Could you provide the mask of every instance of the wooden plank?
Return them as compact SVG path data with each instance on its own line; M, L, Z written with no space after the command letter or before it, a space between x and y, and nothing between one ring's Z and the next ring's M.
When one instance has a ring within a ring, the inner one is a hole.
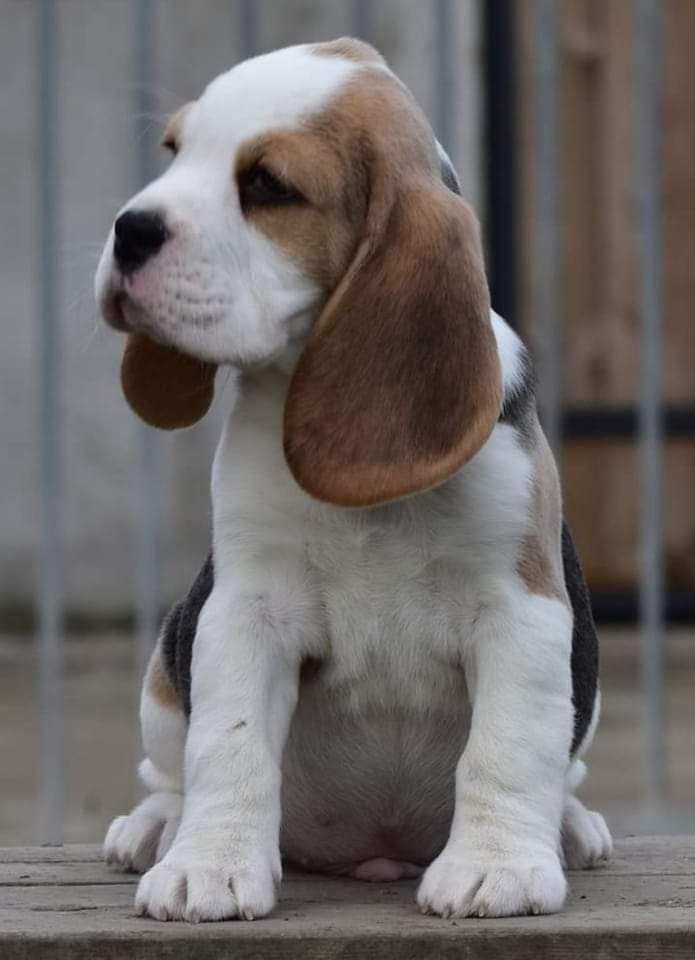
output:
M690 0L668 0L663 15L664 41L663 115L664 133L662 146L664 219L663 226L664 371L665 375L664 389L666 397L673 402L695 404L695 337L693 333L695 294L695 193L693 187L693 159L695 155L695 58L692 53L695 34L695 4ZM695 526L695 504L692 496L681 503Z
M97 883L110 884L122 884L133 879L128 875L106 867L102 862L101 852L98 847L98 859L90 860L39 862L28 864L24 862L5 862L0 871L0 886L74 886L82 884L93 885Z
M635 282L634 213L632 177L633 129L631 121L633 8L630 3L605 3L600 0L571 0L563 9L561 115L563 119L561 157L564 188L562 208L563 232L562 313L566 402L578 405L624 404L632 401L636 394L639 346L634 324L638 296Z
M0 847L0 876L3 869L2 864L18 863L23 864L48 863L102 862L101 846L93 844L71 844L66 846L14 847Z
M568 0L560 5L560 112L563 252L561 273L563 350L564 402L586 408L636 403L639 383L639 310L635 238L637 229L634 178L634 6L621 0ZM695 405L695 338L692 334L695 275L695 192L692 188L692 169L695 152L695 59L692 55L692 39L695 35L695 4L690 0L670 0L664 19L663 124L663 226L664 400ZM562 464L566 506L590 585L598 589L633 589L638 583L639 531L636 445L629 442L566 442ZM534 198L544 186L536 182L536 166L532 151L533 102L530 69L535 53L532 4L517 0L519 31L520 204L521 296L524 335L534 343ZM695 499L692 495L695 440L667 442L665 453L665 556L668 586L680 590L695 588Z
M275 960L282 958L361 960L433 958L486 958L513 956L517 960L599 958L693 957L695 949L695 837L631 839L619 842L614 863L609 868L570 874L571 895L566 910L559 915L498 920L444 920L420 915L413 900L415 884L408 882L384 885L290 873L283 883L280 903L271 917L259 922L232 922L195 926L135 918L132 907L136 878L126 877L119 883L104 882L111 875L102 864L85 860L85 856L99 856L99 848L65 849L62 862L56 849L49 861L42 850L3 851L0 872L0 956L5 960L121 960L197 958L201 960L264 958ZM14 882L23 857L28 886Z
M638 477L638 451L634 444L612 440L566 443L563 448L562 466L565 513L572 528L589 584L598 589L629 589L637 583L639 558ZM673 589L687 589L695 586L695 499L692 494L695 471L695 444L684 439L666 444L664 451L664 485L665 562L668 582Z

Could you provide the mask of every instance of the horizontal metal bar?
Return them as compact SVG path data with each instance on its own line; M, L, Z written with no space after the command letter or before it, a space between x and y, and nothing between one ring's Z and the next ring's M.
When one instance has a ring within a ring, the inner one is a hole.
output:
M639 416L636 409L629 407L569 408L564 410L562 416L562 429L565 439L637 439L640 433ZM672 439L682 438L695 440L695 407L685 406L667 406L662 409L662 427L665 437Z
M592 590L591 600L594 617L598 623L634 625L640 621L640 600L638 591L620 591ZM671 625L695 622L695 591L678 591L668 591L664 595L664 610L666 623Z

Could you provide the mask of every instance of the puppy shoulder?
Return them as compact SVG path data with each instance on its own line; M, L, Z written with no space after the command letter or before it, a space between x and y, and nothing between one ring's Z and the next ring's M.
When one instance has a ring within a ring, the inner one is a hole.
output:
M538 420L534 404L527 409L518 411L519 423L514 425L518 435L518 441L525 449L530 459L529 494L525 530L517 558L517 572L529 593L559 600L564 606L569 606L563 568L562 541L563 508L559 476L553 454Z
M519 432L520 440L529 446L533 445L537 423L535 394L536 380L534 366L529 352L521 339L503 318L491 310L491 318L502 369L503 387L503 404L499 422L509 425Z

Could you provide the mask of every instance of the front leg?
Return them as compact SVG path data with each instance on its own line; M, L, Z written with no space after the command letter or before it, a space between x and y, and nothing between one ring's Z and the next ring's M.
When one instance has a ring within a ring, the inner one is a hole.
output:
M474 706L468 743L457 767L455 812L448 843L426 872L416 896L422 911L443 916L502 916L559 911L565 899L566 884L559 857L561 815L572 734L571 677L570 673L571 615L561 601L528 595L498 601L480 616L466 660L466 673Z
M221 574L201 613L192 658L190 725L186 743L184 766L185 795L181 824L170 852L141 879L136 898L136 911L160 919L182 919L197 921L262 917L272 910L281 873L279 849L280 807L280 777L282 754L297 697L300 654L292 628L288 628L287 602L282 610L267 586L273 575L267 570L264 578L246 578L243 587L228 583Z

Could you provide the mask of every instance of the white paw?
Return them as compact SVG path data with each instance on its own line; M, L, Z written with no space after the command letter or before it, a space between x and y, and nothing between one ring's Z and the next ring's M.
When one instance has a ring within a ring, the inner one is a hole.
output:
M154 793L147 797L127 816L119 816L111 823L104 842L104 858L107 864L125 871L143 873L164 855L173 841L181 814L182 798L180 794L168 793Z
M568 869L591 869L609 860L612 853L612 839L604 819L599 812L587 810L575 796L568 796L565 802L561 832L563 856Z
M217 850L207 855L201 850L187 852L174 846L165 857L141 878L135 900L136 913L160 920L183 920L197 922L242 919L250 920L266 916L274 908L280 876L280 863L279 854L272 856L257 854L236 856Z
M553 913L561 910L566 894L566 882L558 857L542 849L537 855L527 853L498 859L478 856L473 852L449 851L445 848L426 871L417 893L417 902L422 912L446 917L503 917L516 915Z

